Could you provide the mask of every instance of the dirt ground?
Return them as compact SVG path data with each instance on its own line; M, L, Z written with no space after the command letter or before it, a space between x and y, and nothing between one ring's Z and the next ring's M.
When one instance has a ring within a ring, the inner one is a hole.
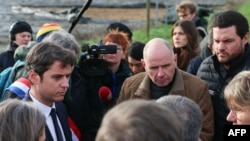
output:
M132 21L140 21L135 23L137 23L138 24L128 24L129 26L132 30L137 29L145 28L147 19L147 9L145 8L90 8L82 15L93 19L100 19L104 21L106 20L109 21L119 21L129 23L129 21L132 23ZM165 17L166 13L166 9L162 8L157 11L153 8L151 9L150 10L150 19L152 24L154 22L152 22L155 18L157 13L157 15L158 19L161 20ZM80 34L79 37L80 38L90 39L95 38L105 33L104 30L103 31L96 28L98 31L99 32L96 31L89 34L87 34L86 31L83 38ZM108 24L106 23L104 23L102 29L105 29L107 29L106 28Z
M84 12L83 16L89 17L92 18L104 19L111 20L115 20L119 21L126 20L135 20L142 21L146 20L147 14L147 9L145 8L94 8L90 7ZM151 8L150 11L150 19L154 19L157 15L158 17L159 18L163 18L166 14L166 9L164 8L159 8L157 11L155 8ZM41 7L37 7L32 9L38 9L46 11L51 11L56 10L65 11L70 9L68 8L55 8L51 7L47 8ZM81 10L80 8L79 10Z
M145 8L89 8L85 13L84 15L91 18L97 18L113 20L131 20L146 21L147 19L147 9ZM164 8L159 8L158 11L153 8L151 8L150 11L150 19L154 19L156 16L157 15L161 20L166 14L166 9Z
M86 16L92 18L102 18L106 19L122 21L123 20L137 20L142 21L147 20L147 9L145 8L89 8L85 13ZM156 8L151 8L150 11L150 19L155 18L156 12L157 12L159 18L163 18L166 14L166 9L164 8L158 9L158 13L155 9Z

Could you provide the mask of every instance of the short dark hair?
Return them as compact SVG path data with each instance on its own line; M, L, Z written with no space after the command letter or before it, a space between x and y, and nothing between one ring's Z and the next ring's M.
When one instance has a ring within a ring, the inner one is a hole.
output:
M110 30L116 30L126 33L129 40L130 41L132 41L132 38L133 34L128 26L122 23L118 22L115 22L111 23L107 28L108 33Z
M133 58L134 59L138 60L139 62L142 58L143 60L143 51L145 44L141 42L137 41L135 42L133 42L129 48L128 51L128 56Z
M26 57L26 62L25 67L27 71L31 70L32 69L41 76L42 76L44 72L48 70L52 64L56 61L58 61L62 62L62 67L64 67L67 65L69 65L74 66L76 63L76 57L74 53L68 49L66 49L62 47L57 44L50 42L45 42L41 41L43 42L38 43L33 47L31 49L28 53Z
M242 39L249 31L249 27L248 22L245 16L240 13L236 11L229 10L229 11L222 12L217 16L215 18L214 22L212 23L212 27L226 28L231 26L235 26L236 27L236 31L237 35L239 35Z

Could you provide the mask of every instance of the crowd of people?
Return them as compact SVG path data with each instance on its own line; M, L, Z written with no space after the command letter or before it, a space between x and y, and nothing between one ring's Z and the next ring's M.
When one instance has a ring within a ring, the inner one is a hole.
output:
M249 26L246 17L239 12L230 10L223 11L213 14L208 22L208 27L203 26L196 13L196 4L191 1L185 0L175 7L180 19L172 27L171 34L171 44L166 39L155 37L144 43L133 39L133 33L129 27L121 22L115 22L108 25L105 36L97 43L97 47L106 47L107 52L96 49L89 53L82 53L80 44L73 35L67 32L58 23L46 23L41 26L34 39L32 27L25 21L17 21L10 26L10 43L6 50L0 54L0 71L13 66L18 61L22 61L26 64L13 77L13 83L1 94L0 111L0 140L41 141L123 141L127 140L132 141L142 140L151 141L223 141L223 125L235 125L250 124L249 112L250 108L250 70L250 65ZM116 51L109 52L112 47Z

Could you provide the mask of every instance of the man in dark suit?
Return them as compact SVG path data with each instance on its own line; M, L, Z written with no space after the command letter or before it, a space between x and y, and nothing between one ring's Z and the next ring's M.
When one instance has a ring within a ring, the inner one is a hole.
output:
M68 124L67 117L68 117L66 109L62 102L69 86L69 78L72 72L74 64L76 63L76 58L74 54L70 51L50 42L42 42L37 44L31 49L27 55L26 60L26 69L28 73L28 78L31 83L31 87L28 94L25 96L24 100L33 101L42 111L46 117L46 141L72 141L72 136L71 131Z

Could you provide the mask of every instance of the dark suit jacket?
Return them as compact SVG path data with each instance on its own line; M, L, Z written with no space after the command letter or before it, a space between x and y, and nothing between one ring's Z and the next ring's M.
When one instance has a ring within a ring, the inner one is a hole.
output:
M68 124L67 116L67 112L65 107L63 103L61 102L55 102L56 112L62 126L65 138L66 138L66 141L72 141L72 136L69 125ZM46 124L46 141L53 141L53 139L51 134ZM29 94L25 95L25 96L23 100L28 101L32 101L32 100Z

